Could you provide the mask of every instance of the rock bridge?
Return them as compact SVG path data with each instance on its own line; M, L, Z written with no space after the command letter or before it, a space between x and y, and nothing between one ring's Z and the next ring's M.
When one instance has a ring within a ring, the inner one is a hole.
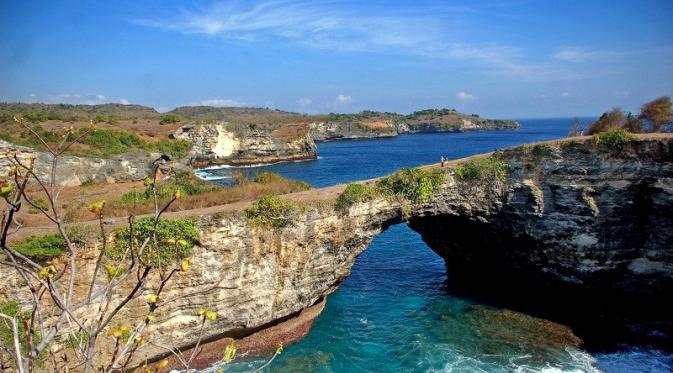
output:
M242 211L250 202L167 214L174 217L196 216L201 232L201 244L194 249L191 271L175 279L162 296L173 301L163 307L149 331L159 344L187 347L194 345L200 328L196 310L204 306L220 315L205 331L205 350L199 357L202 367L221 358L222 347L232 338L238 339L239 350L260 351L274 347L278 341L289 342L305 335L327 298L350 273L356 258L368 247L372 239L392 224L405 223L419 233L428 246L445 260L451 281L485 287L518 288L531 297L547 294L598 294L605 299L621 299L634 305L657 304L657 311L670 316L673 312L663 299L673 292L673 135L643 135L616 149L581 138L503 149L501 158L509 164L507 180L461 180L455 173L456 160L445 167L446 181L430 200L408 206L382 198L354 204L346 211L335 209L332 202L343 191L344 185L298 193L281 197L307 204L306 211L290 225L276 230L250 225ZM164 350L148 346L143 355L151 362L167 356ZM141 300L130 308L126 318L143 317L146 306Z
M242 347L253 350L272 347L274 341L295 339L305 333L321 309L325 298L348 276L356 259L368 246L374 237L391 225L404 222L420 234L429 247L445 259L450 279L489 286L501 283L554 294L567 291L601 295L605 299L624 299L628 302L657 300L673 291L673 136L643 136L617 149L579 139L510 148L503 151L503 159L510 165L507 180L461 181L454 173L455 161L445 168L449 177L434 197L425 202L405 207L382 198L355 204L346 211L336 211L330 203L344 186L309 191L283 197L297 201L310 202L305 214L291 225L277 230L250 226L239 211L243 204L223 211L214 207L201 213L202 245L194 250L194 273L171 288L176 295L203 290L193 297L182 298L163 313L158 328L165 336L189 346L197 324L190 318L200 306L215 309L221 316L208 331L208 339L214 341L227 337L242 338ZM209 349L220 352L221 343L212 342Z

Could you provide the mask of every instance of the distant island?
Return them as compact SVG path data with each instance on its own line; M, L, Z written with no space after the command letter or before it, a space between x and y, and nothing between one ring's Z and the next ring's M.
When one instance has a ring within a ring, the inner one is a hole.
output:
M431 109L419 111L407 115L395 113L368 111L351 114L302 114L267 108L191 106L180 107L163 114L148 106L116 104L86 105L23 103L0 103L0 149L6 151L12 149L27 153L42 148L44 144L38 143L34 135L14 123L14 117L20 117L31 124L33 130L49 142L59 141L55 133L69 127L74 129L73 136L95 124L96 132L68 150L70 162L77 171L63 181L72 186L87 180L106 181L136 180L145 176L146 165L159 155L165 154L187 167L196 168L220 165L239 165L313 159L317 157L316 142L349 139L388 137L411 133L457 132L487 130L515 129L520 126L516 121L486 119L474 114L464 114L452 109Z

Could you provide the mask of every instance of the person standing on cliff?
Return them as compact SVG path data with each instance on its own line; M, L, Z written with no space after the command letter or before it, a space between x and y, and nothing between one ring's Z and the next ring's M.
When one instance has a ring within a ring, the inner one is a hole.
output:
M440 158L441 164L442 169L445 165L445 158L446 157L442 156Z

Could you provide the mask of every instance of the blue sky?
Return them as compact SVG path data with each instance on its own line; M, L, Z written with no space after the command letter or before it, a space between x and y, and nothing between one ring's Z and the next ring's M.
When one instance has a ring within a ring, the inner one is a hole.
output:
M509 118L598 115L616 105L634 111L644 102L662 95L673 95L673 0L606 1L535 1L531 0L477 1L198 1L25 1L3 0L0 13L0 101L84 103L121 102L139 103L164 110L183 105L206 104L217 106L262 106L302 112L351 112L366 109L404 113L431 107L447 107L485 116Z

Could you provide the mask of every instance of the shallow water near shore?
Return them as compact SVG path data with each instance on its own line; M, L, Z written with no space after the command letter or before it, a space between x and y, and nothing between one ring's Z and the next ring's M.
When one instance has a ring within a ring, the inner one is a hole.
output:
M265 371L282 372L583 372L673 372L673 354L653 348L625 345L614 346L609 352L589 351L574 347L558 347L563 344L548 336L565 337L545 329L548 325L541 320L514 313L501 317L503 310L452 292L443 260L425 245L420 236L405 225L394 225L375 238L368 249L357 259L351 275L327 300L327 305L305 338L289 346ZM225 183L231 172L236 170L252 175L263 170L278 172L288 177L307 181L316 188L384 175L399 168L438 162L441 155L454 159L518 144L564 137L570 126L570 118L521 120L521 130L509 131L404 135L395 138L321 143L318 148L320 159L308 162L285 163L253 168L227 168L203 170L201 175ZM230 372L248 371L261 365L265 360L240 358L225 371Z

